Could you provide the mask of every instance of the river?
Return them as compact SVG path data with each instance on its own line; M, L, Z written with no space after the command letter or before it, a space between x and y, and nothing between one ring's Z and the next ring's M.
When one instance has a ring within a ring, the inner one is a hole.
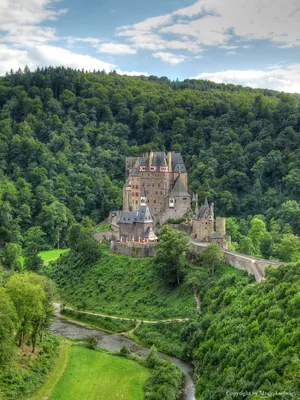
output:
M96 337L98 345L101 347L111 351L119 351L125 344L135 353L142 356L146 356L150 349L141 345L121 335L107 332L95 328L91 328L82 324L74 323L63 318L58 315L56 315L49 330L53 333L70 339L85 339L91 336ZM175 357L170 357L172 362L180 367L185 375L185 379L182 393L181 400L196 400L195 393L195 386L193 380L193 366ZM160 353L159 354L163 359L170 356Z

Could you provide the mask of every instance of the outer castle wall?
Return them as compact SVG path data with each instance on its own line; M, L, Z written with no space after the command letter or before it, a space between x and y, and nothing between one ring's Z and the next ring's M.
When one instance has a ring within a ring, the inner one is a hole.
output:
M254 275L257 282L262 282L265 278L265 269L269 266L274 268L278 268L283 263L275 261L260 259L246 255L241 254L233 252L227 250L223 250L224 258L225 263L229 264L235 268L240 270L244 270L248 272L248 274ZM200 253L207 247L206 244L196 243L191 243L192 247L195 252Z
M152 243L144 244L136 242L121 243L119 242L111 242L110 249L111 253L116 253L128 256L131 256L139 258L152 257L155 255L155 244Z

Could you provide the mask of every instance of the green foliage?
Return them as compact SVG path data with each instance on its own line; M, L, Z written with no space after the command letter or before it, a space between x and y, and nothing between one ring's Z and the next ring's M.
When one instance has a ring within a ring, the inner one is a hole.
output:
M168 284L174 285L175 284L179 285L184 273L184 267L186 263L185 258L186 253L189 251L189 239L187 235L181 232L172 229L166 224L161 231L160 236L160 240L156 247L156 254L153 260L153 265L159 272L164 281Z
M89 314L86 314L82 312L65 309L61 311L61 314L69 318L73 319L77 321L83 322L96 327L102 329L119 333L122 332L128 332L136 326L136 321L129 321L112 318L107 317L103 317Z
M71 248L71 252L73 256L80 260L85 267L95 262L100 256L100 246L98 242L91 236L91 229L79 224L73 224L70 229L68 237L68 241Z
M277 269L269 269L267 280L260 284L235 288L236 293L229 305L217 312L210 305L209 307L215 314L206 314L199 319L200 327L202 334L201 340L198 344L194 353L197 371L200 377L197 384L197 391L199 399L219 399L224 398L226 392L263 391L282 392L286 391L293 392L295 397L299 396L299 387L296 380L296 375L292 376L291 367L293 360L299 349L298 334L300 301L299 297L300 277L299 271L300 264L295 265L284 265ZM221 290L223 301L228 298L229 292Z
M4 369L0 369L0 392L4 400L12 400L27 399L29 395L33 394L45 381L47 379L47 375L53 367L54 361L58 351L58 339L54 336L45 333L43 340L40 345L38 354L34 356L22 351L17 354L16 360Z
M96 232L101 232L106 231L111 229L111 225L108 223L104 223L98 226L93 230Z
M102 253L98 262L88 268L84 268L80 260L73 257L72 252L63 255L55 262L44 268L44 272L57 283L62 301L75 308L124 317L156 319L165 319L175 317L187 317L190 310L194 308L194 300L190 288L180 286L174 288L166 287L153 267L151 258L140 259L113 254L102 248Z
M0 301L1 305L0 312L0 371L6 363L11 360L15 352L15 348L13 338L15 328L16 329L18 321L14 305L6 289L0 286Z
M182 151L188 169L190 188L203 200L206 195L215 201L217 214L229 217L244 218L258 214L266 215L267 228L272 218L277 218L281 227L290 223L294 235L300 234L299 193L299 173L300 168L299 95L284 94L269 90L252 89L197 80L190 80L171 82L167 78L122 76L100 72L86 73L70 69L48 67L31 72L27 69L0 78L0 241L21 244L26 231L33 226L40 226L46 234L44 238L48 248L63 247L70 227L74 221L80 222L87 216L96 224L106 218L110 210L120 209L122 202L122 188L124 181L124 156L137 156L147 151L172 150Z
M21 268L20 258L22 251L22 249L20 245L15 243L7 243L5 248L4 251L4 256L5 264L12 270L20 271L22 267Z
M214 274L215 267L223 261L223 252L221 247L217 244L211 244L208 246L202 251L201 256L202 261L203 265L210 267L212 271L212 274Z

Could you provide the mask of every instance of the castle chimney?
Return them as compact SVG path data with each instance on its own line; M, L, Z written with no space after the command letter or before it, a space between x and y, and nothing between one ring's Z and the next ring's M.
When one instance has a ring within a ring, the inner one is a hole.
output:
M171 172L172 172L172 153L170 150L167 154L168 166L168 171Z
M151 151L149 155L149 170L151 168L153 160L153 152Z

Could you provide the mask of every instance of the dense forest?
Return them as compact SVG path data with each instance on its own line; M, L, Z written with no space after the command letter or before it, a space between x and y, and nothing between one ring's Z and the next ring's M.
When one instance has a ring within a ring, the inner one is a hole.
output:
M217 214L230 217L228 229L234 240L233 247L243 252L291 261L299 258L300 208L300 95L294 95L197 80L171 81L166 78L120 76L114 73L76 71L71 69L49 67L32 72L27 68L8 74L0 79L0 238L2 246L7 242L27 248L33 243L39 242L39 249L65 246L69 229L74 222L96 223L107 217L109 210L121 208L122 202L121 192L124 179L124 158L152 150L173 150L182 152L189 171L189 185L191 190L198 193L201 202L206 194L209 199L215 201ZM14 246L13 253L22 251ZM27 250L31 258L35 252ZM287 243L291 248L285 253Z

